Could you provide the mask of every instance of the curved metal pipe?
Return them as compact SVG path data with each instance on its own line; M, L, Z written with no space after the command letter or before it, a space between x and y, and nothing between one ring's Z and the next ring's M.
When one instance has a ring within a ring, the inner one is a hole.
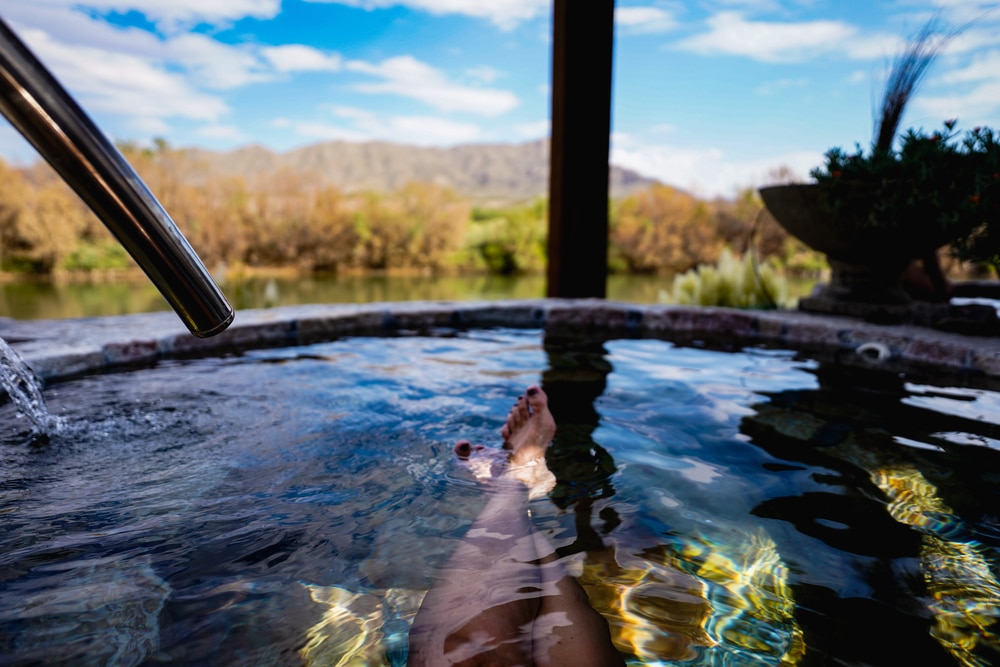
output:
M131 166L67 92L0 18L0 111L97 215L139 265L192 333L199 337L209 337L224 331L233 320L235 312L179 229Z

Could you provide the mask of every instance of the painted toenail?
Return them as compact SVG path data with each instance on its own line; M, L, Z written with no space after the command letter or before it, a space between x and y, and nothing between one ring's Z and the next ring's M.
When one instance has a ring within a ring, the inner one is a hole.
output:
M534 388L529 388L526 393L530 396L534 396L538 393L538 389Z

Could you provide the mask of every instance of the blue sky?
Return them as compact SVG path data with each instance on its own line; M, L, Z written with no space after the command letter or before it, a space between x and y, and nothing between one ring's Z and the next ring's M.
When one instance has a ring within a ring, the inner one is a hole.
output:
M385 140L422 145L528 141L548 135L551 28L551 0L0 0L0 13L112 139L147 143L160 136L174 146L196 146L224 150L255 143L280 151L324 140ZM981 125L1000 127L1000 3L971 0L617 0L612 162L704 196L731 196L740 188L766 184L775 169L787 166L804 179L829 147L870 144L875 103L887 68L902 42L933 16L953 26L975 19L934 64L902 123L934 130L947 118L958 118L960 129ZM0 155L13 164L35 161L34 151L0 118Z

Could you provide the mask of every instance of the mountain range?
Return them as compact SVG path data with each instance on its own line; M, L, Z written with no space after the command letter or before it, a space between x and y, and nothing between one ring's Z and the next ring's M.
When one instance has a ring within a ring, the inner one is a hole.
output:
M283 152L276 152L259 145L251 145L223 152L192 148L179 151L187 178L196 179L201 175L242 176L251 187L287 171L314 186L335 186L346 192L369 190L380 192L391 191L411 182L428 182L449 187L461 195L479 202L510 203L548 196L549 144L547 139L520 143L465 144L451 147L426 147L385 142L355 142L333 141L317 143ZM610 190L612 198L619 198L659 183L632 170L611 165L610 170Z

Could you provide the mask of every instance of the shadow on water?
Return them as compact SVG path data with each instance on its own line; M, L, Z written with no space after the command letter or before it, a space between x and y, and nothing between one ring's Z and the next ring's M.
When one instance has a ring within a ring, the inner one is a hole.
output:
M727 653L734 664L989 665L1000 655L995 623L1000 613L1000 585L994 575L1000 528L995 508L1000 505L1000 425L959 406L975 402L977 390L941 387L939 378L867 367L862 363L820 362L813 371L819 387L760 393L761 398L739 422L740 432L774 459L764 464L770 478L762 500L750 512L763 520L764 533L741 528L747 544L742 551L732 544L734 527L688 532L663 531L660 541L630 552L619 550L615 530L623 520L613 498L619 465L595 435L603 420L599 407L614 369L605 341L547 334L544 341L548 364L541 379L560 430L547 459L559 482L550 499L559 509L572 511L574 536L557 549L561 557L581 561L581 579L595 607L609 619L618 650L644 662L659 659L713 663ZM958 387L974 385L968 378L954 378ZM928 405L940 398L953 407Z
M973 407L978 393L965 377L957 387L942 387L939 378L920 380L918 375L833 363L822 363L817 369L818 389L765 392L766 400L753 405L754 414L743 419L740 429L756 444L782 461L771 465L777 487L786 479L797 492L774 495L753 508L754 515L790 526L807 539L781 540L782 530L773 530L780 551L796 571L791 586L809 652L807 664L847 661L851 664L989 665L1000 657L1000 642L995 625L1000 613L1000 583L996 578L996 550L1000 545L996 509L1000 504L1000 422L981 406Z
M785 571L771 542L749 530L745 534L747 544L740 548L718 542L724 537L711 532L686 534L667 531L626 546L631 540L615 534L623 520L616 506L614 479L619 469L612 454L594 437L603 420L599 405L608 388L608 377L615 371L605 340L577 335L545 334L544 339L548 367L542 372L542 385L558 427L556 438L546 458L559 483L549 496L558 509L573 511L573 536L565 536L556 553L581 568L578 577L594 607L608 620L616 648L633 664L662 664L663 660L696 664L795 664L805 649L791 613L791 597L785 586ZM770 599L732 605L731 600L752 599L763 595ZM762 572L743 577L743 565ZM636 509L623 500L622 510L631 515Z

